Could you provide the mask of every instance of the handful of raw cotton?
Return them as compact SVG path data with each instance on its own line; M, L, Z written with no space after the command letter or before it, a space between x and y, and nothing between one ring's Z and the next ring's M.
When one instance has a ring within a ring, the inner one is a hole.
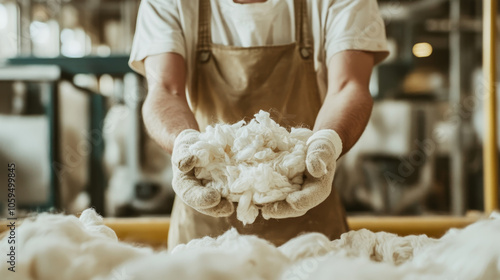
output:
M196 178L200 179L203 185L218 190L222 196L233 202L238 202L237 213L237 218L245 224L254 222L259 213L259 205L287 199L287 195L300 189L303 182L303 174L306 168L306 141L314 133L310 130L303 128L294 128L289 132L271 119L269 113L261 111L248 123L241 121L235 124L218 124L207 127L205 132L200 134L199 140L189 148L190 152L198 158L194 171Z

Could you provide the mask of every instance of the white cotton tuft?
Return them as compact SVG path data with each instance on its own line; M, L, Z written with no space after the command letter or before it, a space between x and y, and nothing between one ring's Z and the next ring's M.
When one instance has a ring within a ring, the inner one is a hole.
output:
M275 247L274 245L267 241L251 235L241 235L233 228L217 238L206 237L199 239L192 240L187 244L181 244L172 249L172 259L184 259L183 263L177 264L186 269L180 274L171 278L174 279L277 279L285 268L290 264L290 260ZM190 277L186 278L186 271L189 271L192 263L198 264L196 272L191 272ZM201 259L200 255L207 256Z
M440 239L429 246L425 246L415 254L411 265L425 271L431 271L449 276L450 279L500 279L500 219L488 219L479 221L463 229L456 229L447 233Z
M500 212L494 211L490 214L489 218L490 217L492 219L500 219Z
M390 263L396 265L402 264L412 259L414 252L425 246L432 244L436 240L423 235L413 235L401 237L391 233L383 232L372 232L362 228L361 230L348 232L341 235L340 239L332 241L331 246L331 251L341 252L348 257L359 257L369 259L373 261Z
M394 234L379 232L375 233L364 229L343 234L339 240L330 241L327 237L319 233L309 233L296 237L278 248L269 242L255 236L241 235L233 228L217 238L207 237L193 240L184 245L179 245L170 251L154 251L148 248L140 248L118 241L107 230L95 230L104 226L102 218L91 209L83 212L80 218L58 214L41 214L32 219L26 219L16 230L16 273L10 272L6 261L0 262L0 279L44 280L75 279L107 280L128 279L194 279L207 280L280 279L284 280L301 279L322 280L333 279L389 279L406 280L429 279L460 279L481 280L500 279L500 219L495 218L481 220L463 229L453 229L440 239L432 239L424 235L400 237ZM9 252L8 235L0 239L0 252Z
M116 234L113 230L106 226L104 224L103 218L99 215L92 209L85 209L81 214L79 218L80 222L84 225L88 232L94 233L104 237L107 237L113 240L118 240Z
M7 270L8 263L0 262L0 279L30 279L43 280L90 279L94 277L105 276L116 266L125 261L153 253L151 249L134 247L125 243L118 242L115 232L104 224L102 218L92 209L86 209L80 217L43 213L31 218L24 220L16 230L16 248L17 252L16 273ZM0 252L6 252L9 245L6 239L2 239L0 245Z
M320 233L308 233L297 237L290 240L278 248L282 253L289 257L291 261L295 262L301 260L314 257L314 258L323 256L333 250L332 243L326 236Z
M238 202L237 213L237 218L245 224L250 224L254 222L259 213L259 205L284 200L290 193L300 190L303 182L303 175L306 168L305 162L307 147L306 142L313 133L311 130L303 128L294 128L289 132L271 119L269 113L261 111L248 123L241 121L235 124L218 124L207 127L205 132L200 134L200 140L190 147L190 152L198 157L199 161L195 168L195 175L206 186L218 190L222 196L234 202Z

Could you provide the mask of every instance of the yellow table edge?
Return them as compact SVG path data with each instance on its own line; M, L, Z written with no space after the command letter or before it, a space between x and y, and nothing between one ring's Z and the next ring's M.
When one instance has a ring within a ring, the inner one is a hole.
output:
M382 231L394 233L402 236L414 234L427 234L428 236L437 238L442 236L449 228L462 228L479 220L481 216L467 217L439 216L426 216L398 217L382 216L384 217L362 216L354 216L347 219L351 230L367 229L376 232ZM159 217L155 218L104 218L104 223L116 232L119 239L123 241L139 244L149 245L155 247L166 247L168 232L170 224L170 218L166 217ZM6 220L0 220L0 232L8 229Z

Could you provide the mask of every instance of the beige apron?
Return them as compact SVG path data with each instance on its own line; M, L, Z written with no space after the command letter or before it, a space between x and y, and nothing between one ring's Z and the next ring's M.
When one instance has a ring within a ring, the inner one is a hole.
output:
M321 106L321 102L313 62L312 40L308 26L306 4L304 0L294 0L296 42L287 45L251 47L247 48L212 44L210 26L211 13L210 0L200 0L198 38L196 64L190 95L190 101L197 121L202 131L208 125L218 122L234 123L244 118L251 119L260 109L270 111L274 119L284 126L304 126L312 128L316 117ZM333 240L348 230L343 207L334 188L330 196L322 203L302 216L294 218L264 220L260 214L253 224L244 226L236 217L236 213L226 218L216 218L202 214L185 204L177 197L174 203L169 234L168 245L172 249L176 244L186 243L193 239L208 236L217 237L234 226L241 234L253 234L279 245L304 232L321 232Z

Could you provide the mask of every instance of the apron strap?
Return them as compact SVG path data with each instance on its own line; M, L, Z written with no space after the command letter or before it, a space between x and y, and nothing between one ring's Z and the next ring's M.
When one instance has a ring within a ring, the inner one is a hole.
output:
M295 32L296 42L299 44L302 57L305 58L309 57L312 52L312 48L313 44L312 43L311 32L309 28L309 23L307 11L307 4L305 0L294 0L294 5L295 27Z
M210 0L199 0L199 7L198 30L198 34L197 51L210 51L211 41L211 11Z

